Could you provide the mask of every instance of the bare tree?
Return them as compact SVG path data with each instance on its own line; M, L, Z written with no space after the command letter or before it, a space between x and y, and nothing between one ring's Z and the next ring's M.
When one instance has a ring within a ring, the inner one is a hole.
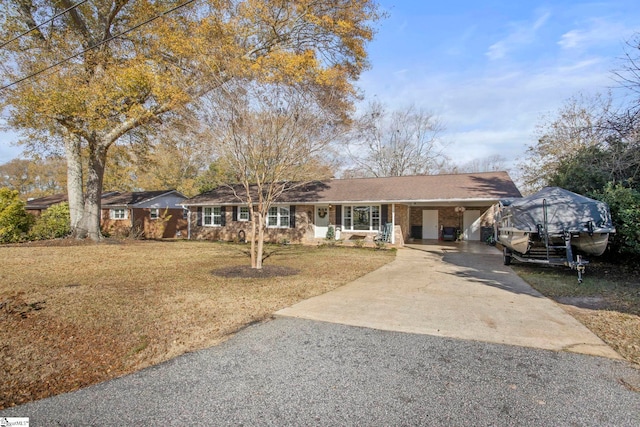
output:
M506 169L506 158L501 155L492 155L485 157L476 159L457 165L446 166L441 170L446 173L470 173L489 172L502 171Z
M444 152L445 145L440 137L445 127L434 114L411 105L402 109L389 112L381 102L371 102L364 113L358 117L354 124L354 129L349 135L349 153L355 167L344 173L348 176L373 176L377 177L430 174L435 173L447 158Z
M341 115L326 98L319 100L307 88L296 85L269 84L263 85L247 82L225 85L226 97L214 97L208 109L209 121L212 127L212 139L227 169L235 172L243 192L238 192L236 187L230 186L236 193L238 200L248 205L252 217L251 240L251 268L262 268L263 250L268 214L281 195L313 180L328 178L330 170L324 167L324 157L329 146L343 127Z
M560 164L569 160L584 148L593 147L605 141L609 128L608 119L611 115L612 101L610 96L597 95L592 97L579 96L571 98L556 112L552 115L542 118L537 127L537 143L528 147L525 158L517 164L522 173L522 179L525 191L534 191L546 185L550 177L557 171Z

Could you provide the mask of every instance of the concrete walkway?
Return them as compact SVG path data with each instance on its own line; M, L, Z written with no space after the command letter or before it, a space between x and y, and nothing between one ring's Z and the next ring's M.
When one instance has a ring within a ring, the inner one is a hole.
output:
M331 292L306 300L276 313L276 315L294 317L384 330L422 334L579 353L620 359L619 355L595 335L551 300L544 297L516 275L511 268L503 265L501 253L495 248L483 244L470 242L450 244L410 245L398 251L397 259L383 267L353 282Z

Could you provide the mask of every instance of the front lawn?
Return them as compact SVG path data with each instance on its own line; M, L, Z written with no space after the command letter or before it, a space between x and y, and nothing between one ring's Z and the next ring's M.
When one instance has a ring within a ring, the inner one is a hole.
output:
M221 243L181 241L109 241L97 244L61 240L56 244L29 244L0 247L1 268L0 273L0 358L0 408L6 407L76 389L162 362L181 354L215 345L246 325L268 318L274 312L302 300L328 291L355 279L393 260L396 252L354 248L289 246L269 247L274 252L265 262L265 266L272 266L272 273L282 271L292 275L250 278L229 277L236 267L249 264L245 246Z
M512 266L515 271L538 291L562 305L562 307L614 349L622 356L640 366L640 267L636 261L631 260L623 264L615 265L595 259L587 266L583 284L578 284L576 272L567 268L534 266L514 262Z

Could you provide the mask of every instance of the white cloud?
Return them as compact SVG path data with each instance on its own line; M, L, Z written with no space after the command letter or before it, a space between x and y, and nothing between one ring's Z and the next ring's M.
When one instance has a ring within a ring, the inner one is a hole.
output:
M522 23L514 23L510 24L511 30L509 34L501 40L491 45L485 55L492 60L502 59L510 52L522 46L528 45L535 40L536 32L543 27L551 15L548 11L539 17L532 23L528 22Z
M637 29L633 28L629 28L622 23L609 21L601 18L591 19L582 24L580 28L575 28L568 31L561 35L560 40L556 43L563 49L568 50L593 48L603 44L622 42L633 34Z

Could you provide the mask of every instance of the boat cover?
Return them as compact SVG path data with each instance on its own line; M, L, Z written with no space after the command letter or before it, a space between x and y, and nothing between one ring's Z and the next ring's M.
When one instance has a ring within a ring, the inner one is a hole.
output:
M607 204L569 191L558 187L547 187L532 195L523 198L506 200L502 204L501 214L503 218L511 214L511 226L521 230L537 231L538 224L544 226L544 213L543 204L547 205L547 214L548 232L553 234L565 231L574 232L588 231L588 225L590 221L597 232L615 232L612 223L609 208Z

